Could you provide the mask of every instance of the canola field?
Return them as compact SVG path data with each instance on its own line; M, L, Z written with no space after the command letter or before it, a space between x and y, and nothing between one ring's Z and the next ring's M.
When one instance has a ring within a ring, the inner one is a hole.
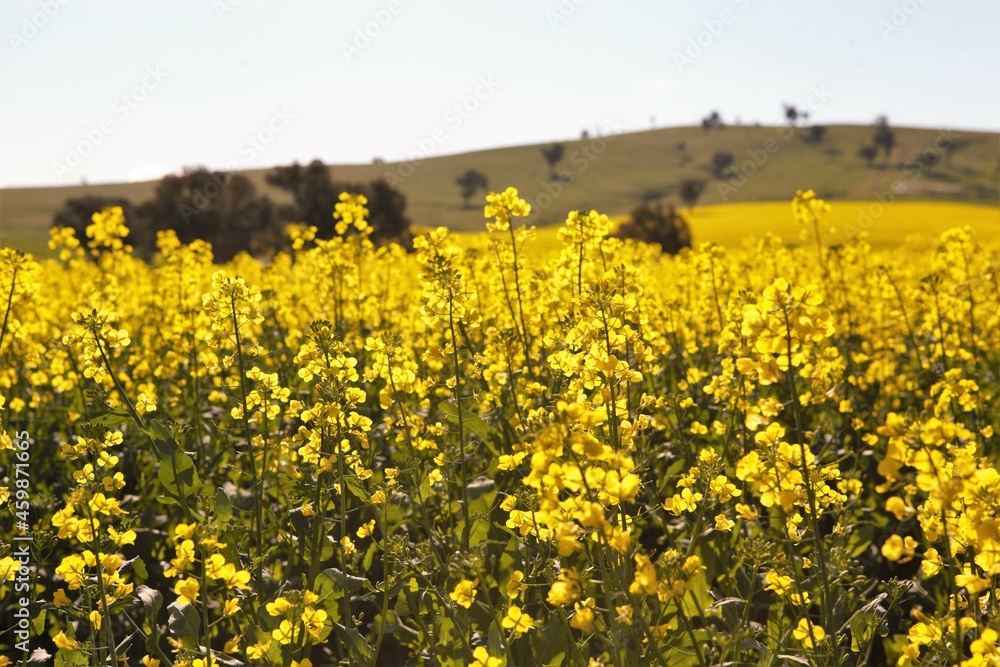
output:
M96 214L85 239L54 229L51 261L0 249L0 499L7 509L0 547L0 608L5 656L29 649L40 664L163 667L373 665L470 665L476 667L706 665L1000 665L1000 489L997 391L1000 386L1000 244L959 227L897 248L873 248L864 231L834 245L829 236L829 206L803 191L783 213L806 234L794 247L770 234L740 249L707 243L672 258L642 244L610 238L613 222L597 212L572 212L558 231L558 248L541 258L522 220L529 208L512 188L487 197L485 235L460 243L443 227L418 237L414 254L369 243L364 198L345 194L331 219L335 237L319 240L316 228L294 227L293 250L264 263L244 255L220 267L204 242L185 246L164 232L152 264L131 256L120 208Z

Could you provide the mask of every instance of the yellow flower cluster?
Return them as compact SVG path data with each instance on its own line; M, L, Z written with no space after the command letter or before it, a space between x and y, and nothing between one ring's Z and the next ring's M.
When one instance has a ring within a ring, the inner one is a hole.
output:
M49 242L59 257L41 265L22 253L0 248L0 498L32 536L30 609L44 609L45 646L60 664L229 665L396 664L503 665L944 664L965 667L1000 664L1000 440L1000 247L978 244L966 229L889 250L872 249L863 235L840 247L826 247L820 232L827 205L811 191L797 193L791 214L815 234L816 247L789 247L770 235L740 249L706 245L666 258L656 248L612 237L613 221L597 211L569 212L554 248L538 249L528 202L513 188L486 197L487 232L473 241L440 227L415 238L413 254L394 244L376 248L365 197L342 194L327 228L290 227L291 250L263 263L243 254L218 267L207 244L158 233L158 255L148 264L132 256L120 208L96 214L84 240L55 228ZM23 554L0 542L0 598L21 585ZM19 467L31 457L30 501Z

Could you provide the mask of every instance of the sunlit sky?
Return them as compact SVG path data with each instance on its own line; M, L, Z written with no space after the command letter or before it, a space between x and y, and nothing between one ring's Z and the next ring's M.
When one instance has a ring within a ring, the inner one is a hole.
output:
M1000 39L1000 2L993 0L533 0L175 0L156 2L117 0L1 0L0 23L0 186L152 179L185 166L251 168L319 158L332 164L407 159L419 151L432 155L577 137L585 127L593 133L615 119L626 131L695 123L714 108L728 121L781 123L783 102L812 107L816 123L867 123L886 113L894 125L997 130L1000 125Z

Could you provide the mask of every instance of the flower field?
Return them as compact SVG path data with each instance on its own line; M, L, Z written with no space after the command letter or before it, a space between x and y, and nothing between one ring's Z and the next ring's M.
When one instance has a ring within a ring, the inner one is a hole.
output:
M7 666L28 646L40 664L172 666L469 665L480 667L548 665L1000 665L1000 489L997 391L1000 387L1000 248L958 228L904 249L873 249L862 234L839 246L823 242L825 206L812 192L797 193L789 212L807 235L794 248L769 235L740 250L708 244L669 258L652 247L608 237L613 223L599 212L571 212L558 233L562 249L538 259L524 201L512 189L487 197L483 238L460 246L443 227L416 238L415 252L371 245L364 197L341 195L328 241L306 226L292 228L293 250L265 263L245 255L219 267L205 243L185 245L163 232L151 265L131 255L120 208L97 213L85 239L53 229L55 259L40 263L11 249L0 249L0 499L7 508L0 548L0 613Z

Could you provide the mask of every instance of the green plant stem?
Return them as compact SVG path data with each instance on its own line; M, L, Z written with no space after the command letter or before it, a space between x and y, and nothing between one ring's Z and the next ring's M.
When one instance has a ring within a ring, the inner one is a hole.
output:
M255 545L257 550L256 558L251 559L254 565L255 575L254 588L260 605L264 597L263 586L263 553L264 549L263 536L263 478L264 470L258 476L249 421L246 380L242 344L242 340L236 307L236 299L232 296L231 303L231 313L234 326L234 335L236 350L238 358L238 369L241 393L242 417L249 459L253 492Z

